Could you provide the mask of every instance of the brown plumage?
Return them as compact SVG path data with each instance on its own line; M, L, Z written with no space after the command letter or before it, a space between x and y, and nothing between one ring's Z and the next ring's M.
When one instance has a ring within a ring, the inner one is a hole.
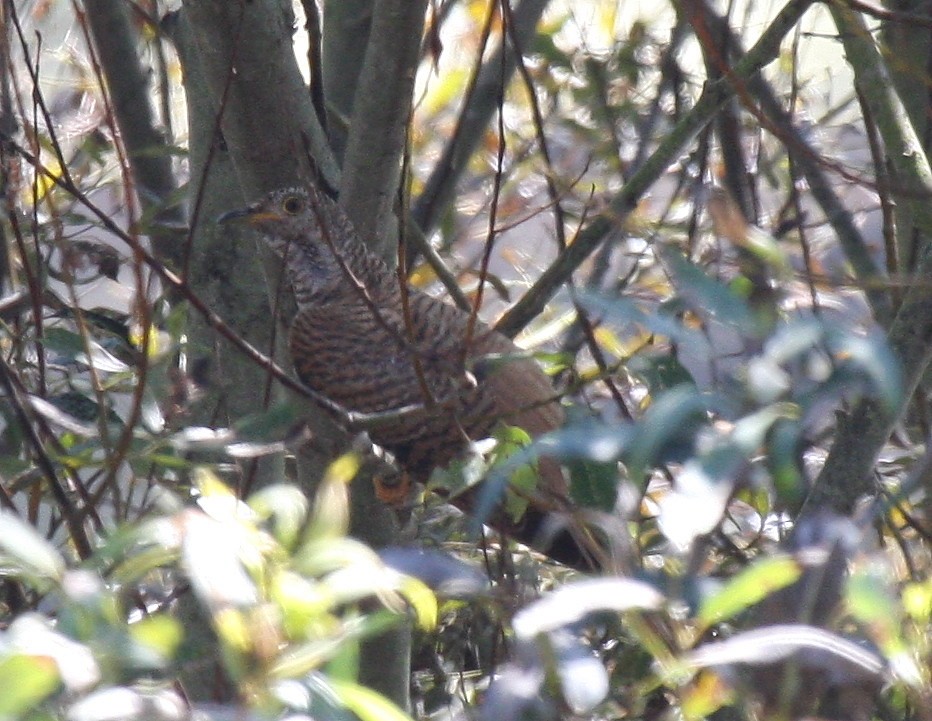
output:
M534 437L560 426L564 416L549 380L533 360L517 357L521 351L507 338L477 321L470 338L468 313L414 289L409 290L407 321L397 275L380 259L367 250L341 208L314 188L277 190L248 208L226 214L221 220L241 217L257 230L282 259L299 308L289 335L292 358L298 376L307 386L352 411L367 413L383 412L424 403L425 413L370 431L371 440L393 453L401 467L417 481L426 481L433 469L444 466L463 451L469 441L488 437L498 421L521 427ZM492 520L499 529L529 543L548 512L566 509L567 485L557 463L544 459L539 466L541 477L525 521L518 527L502 516ZM505 357L492 363L487 356Z

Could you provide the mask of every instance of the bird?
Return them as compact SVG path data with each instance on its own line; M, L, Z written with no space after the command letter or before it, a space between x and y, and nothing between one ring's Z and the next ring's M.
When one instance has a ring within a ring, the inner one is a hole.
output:
M405 416L369 430L373 443L390 452L411 481L426 483L432 472L464 454L470 442L489 437L499 421L523 429L533 438L561 427L565 416L548 375L507 337L454 306L415 288L403 289L397 273L367 247L340 205L313 185L276 189L249 206L224 213L217 222L241 221L253 228L280 258L298 310L291 324L289 346L295 372L304 385L354 413L384 413L411 406L423 406L423 412ZM557 461L545 457L538 462L539 479L523 518L517 521L500 511L487 521L492 527L569 565L582 565L583 551L565 530L544 541L542 531L551 514L564 512L570 507L568 483ZM472 501L468 493L453 500L468 513Z

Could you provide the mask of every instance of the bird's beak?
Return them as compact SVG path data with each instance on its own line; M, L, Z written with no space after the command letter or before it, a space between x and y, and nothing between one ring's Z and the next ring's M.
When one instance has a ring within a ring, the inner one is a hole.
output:
M251 217L258 210L253 206L249 206L247 207L231 210L224 213L217 217L215 222L218 224L226 223L235 220Z
M241 219L245 219L247 223L251 225L262 220L276 218L276 214L266 211L262 211L258 205L251 205L246 207L232 210L222 214L216 219L216 223L220 224Z

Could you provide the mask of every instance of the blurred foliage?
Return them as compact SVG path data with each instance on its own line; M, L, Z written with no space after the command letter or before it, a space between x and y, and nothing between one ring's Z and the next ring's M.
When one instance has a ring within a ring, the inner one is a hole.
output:
M360 641L410 614L421 628L432 629L437 619L435 596L419 581L388 568L372 550L345 536L348 474L355 464L348 456L334 463L312 509L303 495L291 486L267 487L243 503L206 468L195 469L189 494L160 490L153 511L141 522L115 527L89 557L75 564L9 510L0 512L0 559L7 595L38 610L18 613L6 607L7 625L0 638L0 676L6 690L0 705L4 718L44 718L62 712L69 718L176 719L184 716L185 700L172 680L183 662L184 627L174 613L179 595L191 590L202 608L220 652L223 669L248 707L270 717L286 711L321 718L344 719L348 709L363 719L408 718L400 709L354 683Z
M414 621L414 718L472 715L497 721L567 718L920 718L932 705L932 589L927 500L919 488L928 410L910 399L882 328L865 319L863 296L788 163L786 148L745 113L734 138L703 131L691 151L656 178L656 191L632 212L524 335L566 396L567 427L538 439L503 426L436 484L457 491L482 483L470 522L429 493L411 516L421 546L374 551L347 537L347 485L362 461L350 454L332 464L314 502L286 483L247 493L255 460L294 453L307 439L303 405L276 403L227 425L192 426L189 416L214 378L188 333L189 302L164 298L137 255L115 250L104 220L21 158L4 157L8 204L3 233L14 259L0 308L0 595L0 719L181 719L190 712L180 675L191 670L232 689L236 703L195 708L215 718L404 719L407 714L356 681L361 642L393 624ZM488 130L434 236L465 289L473 292L492 202L499 228L489 284L498 293L485 310L491 316L537 276L588 218L598 214L692 103L706 75L688 59L683 27L623 20L615 3L595 2L588 29L566 4L549 12L526 53L523 77L502 96L502 138ZM54 96L52 124L17 116L21 139L58 179L66 176L110 218L141 233L152 216L133 219L100 84L79 48L62 61L72 84ZM833 436L836 413L862 397L892 416L908 411L875 471L884 493L851 519L824 514L794 523ZM500 501L517 518L541 456L559 459L569 473L577 511L564 523L597 539L608 560L601 574L583 577L505 539L477 535L479 523ZM461 118L462 101L489 4L441 2L450 40L424 78L411 132L413 196ZM728 143L745 150L755 212L714 212L726 174L720 157ZM786 57L774 89L802 107L819 89L797 86ZM192 648L197 623L179 609L193 598L209 628L211 649ZM153 59L163 49L155 28L138 19ZM499 144L504 143L500 193L489 197ZM165 146L185 187L184 147ZM436 291L427 265L414 266L412 281ZM852 108L846 100L825 110L823 127ZM26 95L55 92L17 73ZM65 5L39 3L33 22ZM872 179L883 171L870 160L859 170ZM160 100L177 102L177 87Z

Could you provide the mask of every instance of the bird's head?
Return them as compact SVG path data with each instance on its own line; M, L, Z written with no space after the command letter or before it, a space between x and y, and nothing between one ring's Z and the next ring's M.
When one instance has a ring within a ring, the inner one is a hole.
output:
M321 222L326 223L329 208L326 204L333 204L330 200L325 198L318 192L311 193L305 188L283 188L269 193L262 199L245 207L227 212L217 219L218 223L241 221L258 231L275 251L282 256L294 246L323 242L320 229Z
M303 188L285 188L273 191L260 200L248 206L225 213L217 219L218 223L240 221L255 229L276 254L283 258L299 302L331 289L340 282L342 274L333 252L340 252L354 232L346 217L334 202L315 189Z

